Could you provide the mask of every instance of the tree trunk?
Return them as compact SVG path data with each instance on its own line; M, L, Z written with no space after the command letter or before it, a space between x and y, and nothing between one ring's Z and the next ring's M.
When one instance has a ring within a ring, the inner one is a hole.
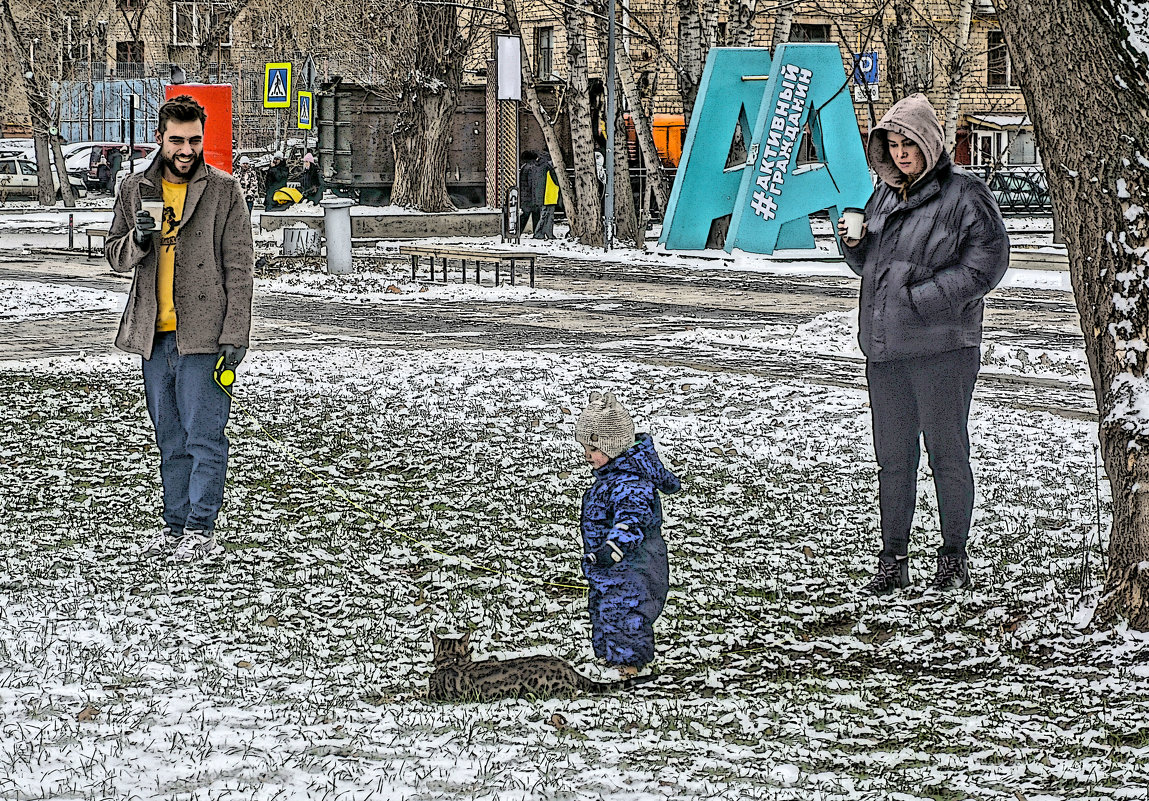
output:
M535 72L531 67L514 0L503 0L505 12L511 34L519 38L521 46L521 70L526 102L541 131L553 164L568 223L572 232L576 230L577 205L574 201L575 194L568 175L565 157L561 149L558 136L550 119L539 101L535 85Z
M50 139L55 168L60 184L60 196L66 208L76 208L76 199L69 178L61 145L60 138L53 135Z
M790 4L778 10L773 29L771 44L771 54L776 53L778 46L789 41L794 12L794 5Z
M731 47L749 47L753 45L754 33L754 22L757 0L729 0L727 15L727 45Z
M574 198L568 197L566 203L568 213L573 205L576 210L571 219L571 235L585 245L602 247L604 240L601 187L598 181L594 153L587 56L587 38L582 10L572 4L564 7L567 42L567 53L571 91L568 95L575 183Z
M1069 255L1071 279L1080 316L1099 413L1099 438L1114 505L1104 596L1094 619L1108 622L1120 615L1128 618L1133 629L1149 630L1149 417L1144 400L1149 389L1147 340L1149 336L1149 215L1144 208L1149 183L1149 58L1133 49L1116 0L998 0L998 14L1025 97ZM1051 68L1058 64L1073 64L1072 70Z
M457 99L456 91L444 85L437 87L409 84L398 105L393 140L395 170L391 204L430 212L450 211L456 209L447 191L448 149L453 134L452 125Z
M971 23L973 0L961 0L958 22L957 42L951 53L947 102L945 113L945 148L952 158L956 147L956 137L962 88L969 58L968 44Z
M457 6L449 4L437 5L417 3L412 10L413 34L420 47L415 55L415 67L397 80L398 98L392 143L395 165L395 174L390 203L427 212L451 211L455 208L447 191L448 152L454 129L453 123L461 77L458 59L441 57L451 42L457 41L459 34Z
M680 66L678 77L678 87L683 106L683 112L688 126L691 117L703 71L703 58L702 25L697 0L677 0L679 15L678 50L678 62Z
M913 0L893 0L895 19L894 25L883 28L883 39L887 55L886 62L886 73L893 100L897 101L914 92L909 86L911 79L908 60L913 57L912 25L913 21Z
M654 193L660 211L664 214L667 207L670 191L653 138L650 116L643 104L637 86L629 53L623 47L616 50L618 74L623 93L631 110L632 119L634 123L637 143L646 166L647 180Z
M637 248L643 244L643 238L638 229L634 198L631 182L628 156L627 135L622 103L618 103L616 118L614 122L615 129L614 138L614 209L615 235L618 240L624 242L632 242ZM621 97L621 88L616 76L616 95ZM639 110L632 118L641 114Z

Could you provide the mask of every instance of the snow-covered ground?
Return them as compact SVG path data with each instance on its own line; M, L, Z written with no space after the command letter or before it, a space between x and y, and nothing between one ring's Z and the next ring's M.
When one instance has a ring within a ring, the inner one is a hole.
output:
M864 392L731 370L694 371L631 360L608 348L560 352L332 349L252 353L242 366L230 433L233 457L220 529L227 555L191 568L140 560L133 549L155 523L159 499L157 460L134 357L114 355L0 363L0 454L6 471L0 506L0 798L489 799L1025 799L1140 798L1149 779L1149 638L1123 628L1089 627L1109 519L1108 486L1096 467L1096 424L976 402L970 424L979 495L972 542L974 590L951 596L922 591L939 538L936 501L923 460L912 564L917 586L886 600L860 599L853 590L872 569L877 545L876 479ZM612 677L592 660L578 572L577 502L590 479L573 439L573 423L591 389L616 390L684 483L683 492L664 499L673 584L669 606L657 626L659 680L632 693L593 698L450 705L425 702L431 633L472 629L481 655L555 654L597 679ZM801 324L743 331L699 329L645 342L689 351L732 350L751 368L760 348L856 359L852 314L832 312ZM262 279L257 292L357 293L365 304L425 295L396 276ZM1086 381L1081 352L986 343L986 370ZM102 294L10 282L0 314L15 314L34 301L61 313L108 307ZM503 297L478 290L466 302Z

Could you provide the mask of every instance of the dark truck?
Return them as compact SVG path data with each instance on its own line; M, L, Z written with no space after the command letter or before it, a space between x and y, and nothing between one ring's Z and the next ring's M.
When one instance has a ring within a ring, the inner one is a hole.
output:
M355 198L367 205L386 205L389 201L394 180L394 158L391 133L395 123L395 106L386 99L378 87L337 80L322 86L316 94L319 166L326 187L341 195ZM486 206L486 86L467 86L460 91L448 151L447 191L458 208ZM519 113L519 150L545 150L545 143L537 123L524 104ZM554 104L554 92L540 86L540 100L548 107ZM569 133L560 145L569 152ZM570 130L565 121L556 128L560 131Z

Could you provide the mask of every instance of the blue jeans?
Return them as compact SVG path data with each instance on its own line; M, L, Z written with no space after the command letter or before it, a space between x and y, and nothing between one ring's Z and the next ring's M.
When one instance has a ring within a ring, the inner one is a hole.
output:
M163 488L164 523L177 531L183 528L213 530L222 501L227 468L229 445L225 432L232 400L214 381L213 372L218 356L214 354L179 355L174 332L157 333L151 358L141 361L148 412L153 424L161 457L160 469Z

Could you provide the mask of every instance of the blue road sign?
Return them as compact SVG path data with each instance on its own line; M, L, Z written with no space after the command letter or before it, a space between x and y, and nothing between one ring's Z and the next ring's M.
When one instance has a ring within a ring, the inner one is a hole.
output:
M267 63L265 67L265 87L264 108L290 108L291 76L291 63Z

